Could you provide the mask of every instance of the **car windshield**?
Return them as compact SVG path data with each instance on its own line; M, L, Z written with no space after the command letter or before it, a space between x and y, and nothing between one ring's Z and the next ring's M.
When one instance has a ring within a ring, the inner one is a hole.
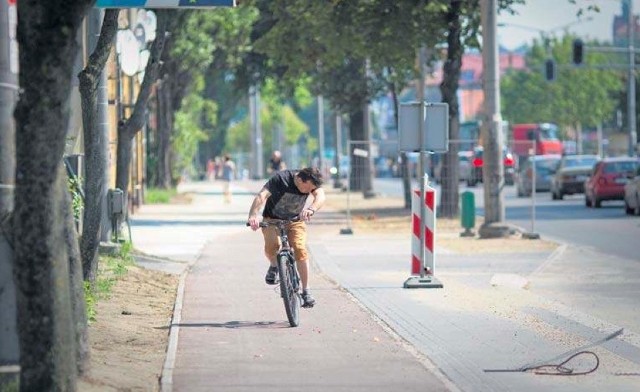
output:
M595 157L577 157L573 158L567 158L565 161L565 167L571 167L588 166L592 166L597 162L597 158Z
M621 161L619 162L610 162L606 163L603 169L603 172L608 174L615 173L634 172L638 166L638 162L632 161Z

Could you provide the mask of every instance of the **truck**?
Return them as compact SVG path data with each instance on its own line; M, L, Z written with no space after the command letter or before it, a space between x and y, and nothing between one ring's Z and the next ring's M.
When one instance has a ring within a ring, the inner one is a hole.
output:
M558 126L552 123L530 123L526 124L513 124L511 127L511 150L520 163L530 155L533 149L534 155L562 154L563 150L563 145L558 136Z

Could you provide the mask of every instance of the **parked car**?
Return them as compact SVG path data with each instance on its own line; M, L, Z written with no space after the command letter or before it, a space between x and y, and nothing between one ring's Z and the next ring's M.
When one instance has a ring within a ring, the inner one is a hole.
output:
M470 175L467 181L468 186L475 186L477 183L482 181L483 176L482 171L484 160L483 146L479 146L474 148L471 168L470 169ZM503 171L505 184L510 185L514 185L515 163L514 155L505 147L502 152L503 160Z
M549 191L551 187L551 180L561 159L561 155L557 154L549 154L545 155L529 156L521 165L515 179L516 191L518 197L530 196L532 194L533 176L533 169L535 164L535 182L536 192L541 191Z
M468 181L470 177L471 169L471 160L473 155L473 151L458 151L458 177L460 181ZM442 179L441 175L442 171L442 166L444 162L444 155L439 161L435 168L434 172L436 180L439 183Z
M596 163L590 177L585 184L585 204L588 208L593 206L597 208L601 207L601 202L607 200L624 200L624 187L631 176L637 172L639 163L638 159L634 157L617 157L615 158L606 158Z
M624 186L624 192L625 212L630 215L633 214L640 215L640 164L635 173L631 177L628 182Z
M596 155L565 155L561 159L557 169L552 179L551 186L551 194L553 200L561 200L565 195L569 194L584 193L584 186L585 182L593 170L594 165L600 158Z

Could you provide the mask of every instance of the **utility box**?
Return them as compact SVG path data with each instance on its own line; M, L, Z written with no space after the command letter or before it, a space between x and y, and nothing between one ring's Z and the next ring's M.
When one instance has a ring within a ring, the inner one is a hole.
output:
M124 192L120 189L117 188L108 190L108 204L109 214L113 216L114 215L119 215L123 214L124 210Z
M460 236L474 236L475 234L472 229L474 228L475 224L475 196L473 192L469 191L466 191L461 194L461 224L465 231Z

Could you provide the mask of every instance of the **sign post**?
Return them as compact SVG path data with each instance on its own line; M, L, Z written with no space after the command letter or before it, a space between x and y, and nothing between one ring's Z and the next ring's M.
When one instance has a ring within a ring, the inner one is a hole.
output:
M236 0L97 0L95 7L100 8L201 8L224 7L236 7Z
M413 216L413 236L412 243L419 243L418 249L413 245L411 265L411 275L404 283L405 288L443 288L443 284L435 278L435 250L433 246L435 238L435 190L431 187L427 193L428 178L425 168L426 152L446 152L448 148L448 103L425 103L422 99L420 101L401 104L399 120L399 150L404 151L420 152L419 168L420 182L420 190L413 193L418 195L419 217ZM412 197L412 210L416 209L415 201L416 197ZM429 247L429 262L427 267L427 247ZM427 208L429 208L429 219L427 219Z

